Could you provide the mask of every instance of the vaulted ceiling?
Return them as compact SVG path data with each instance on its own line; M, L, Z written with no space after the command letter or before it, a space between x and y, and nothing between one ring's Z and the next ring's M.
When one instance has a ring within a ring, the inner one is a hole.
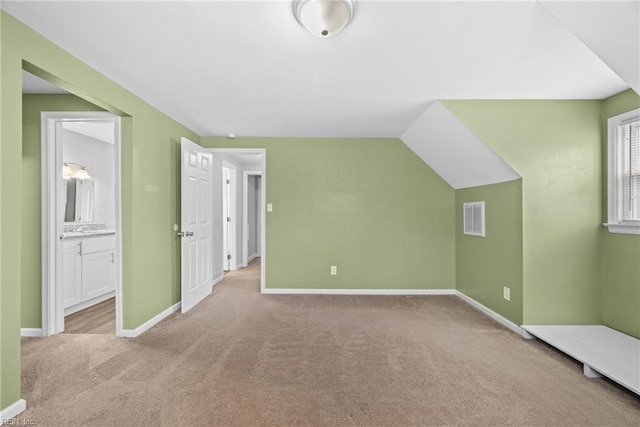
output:
M638 1L600 2L511 1L507 2L461 1L357 1L354 21L339 35L330 39L319 39L306 32L293 17L291 1L158 1L71 1L3 1L2 8L66 50L200 135L277 136L400 137L437 99L602 99L632 86L638 92L640 43L638 39Z

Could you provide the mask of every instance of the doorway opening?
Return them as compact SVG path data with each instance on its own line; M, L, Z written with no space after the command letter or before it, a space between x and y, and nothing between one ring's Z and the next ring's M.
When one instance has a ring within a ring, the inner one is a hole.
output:
M222 184L220 195L221 201L221 212L223 241L222 246L222 262L225 272L239 270L248 267L260 270L260 292L264 290L265 276L265 234L264 229L265 217L266 149L244 149L218 148L210 150L214 157L214 163L219 165Z
M242 266L246 267L253 261L261 256L261 242L262 218L260 214L262 209L261 194L261 186L262 172L259 170L245 170L243 173L243 188L242 192L243 198L243 224L245 224L242 235L243 248L242 253Z
M186 138L181 138L181 228L177 235L181 238L181 309L184 314L209 295L217 284L224 280L226 268L230 275L241 275L246 274L259 276L260 293L264 293L265 285L265 219L266 149L216 149L204 148ZM244 243L246 232L246 215L242 205L247 205L247 192L241 193L247 186L238 184L234 178L243 177L245 171L261 177L253 183L259 185L259 191L252 196L259 199L255 213L260 224L257 251L249 269L244 270Z
M42 186L43 252L42 322L44 336L60 333L107 333L120 334L122 329L121 313L120 234L121 225L120 210L119 154L120 150L120 118L108 112L42 112Z

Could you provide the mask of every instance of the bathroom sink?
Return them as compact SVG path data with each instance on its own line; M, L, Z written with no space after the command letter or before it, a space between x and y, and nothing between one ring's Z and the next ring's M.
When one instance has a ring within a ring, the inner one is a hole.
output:
M87 238L111 235L115 234L115 229L94 229L92 230L74 231L68 232L64 232L62 239L65 240L69 240Z
M92 235L111 234L115 234L115 230L109 229L101 229L97 230L88 230L78 231L78 233L86 235Z

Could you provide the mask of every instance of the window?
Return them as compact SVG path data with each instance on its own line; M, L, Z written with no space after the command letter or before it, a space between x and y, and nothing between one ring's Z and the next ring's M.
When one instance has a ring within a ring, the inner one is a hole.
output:
M608 144L608 221L607 226L612 233L640 234L640 108L608 119L608 129L609 133Z
M463 233L467 235L485 237L484 205L484 201L479 202L467 202L463 204L464 213L463 226Z

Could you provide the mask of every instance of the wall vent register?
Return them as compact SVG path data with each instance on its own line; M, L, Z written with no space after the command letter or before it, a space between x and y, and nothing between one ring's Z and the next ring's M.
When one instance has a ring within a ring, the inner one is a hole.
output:
M485 206L484 201L479 201L477 202L467 202L463 204L464 215L463 224L464 229L463 231L465 235L485 237Z

